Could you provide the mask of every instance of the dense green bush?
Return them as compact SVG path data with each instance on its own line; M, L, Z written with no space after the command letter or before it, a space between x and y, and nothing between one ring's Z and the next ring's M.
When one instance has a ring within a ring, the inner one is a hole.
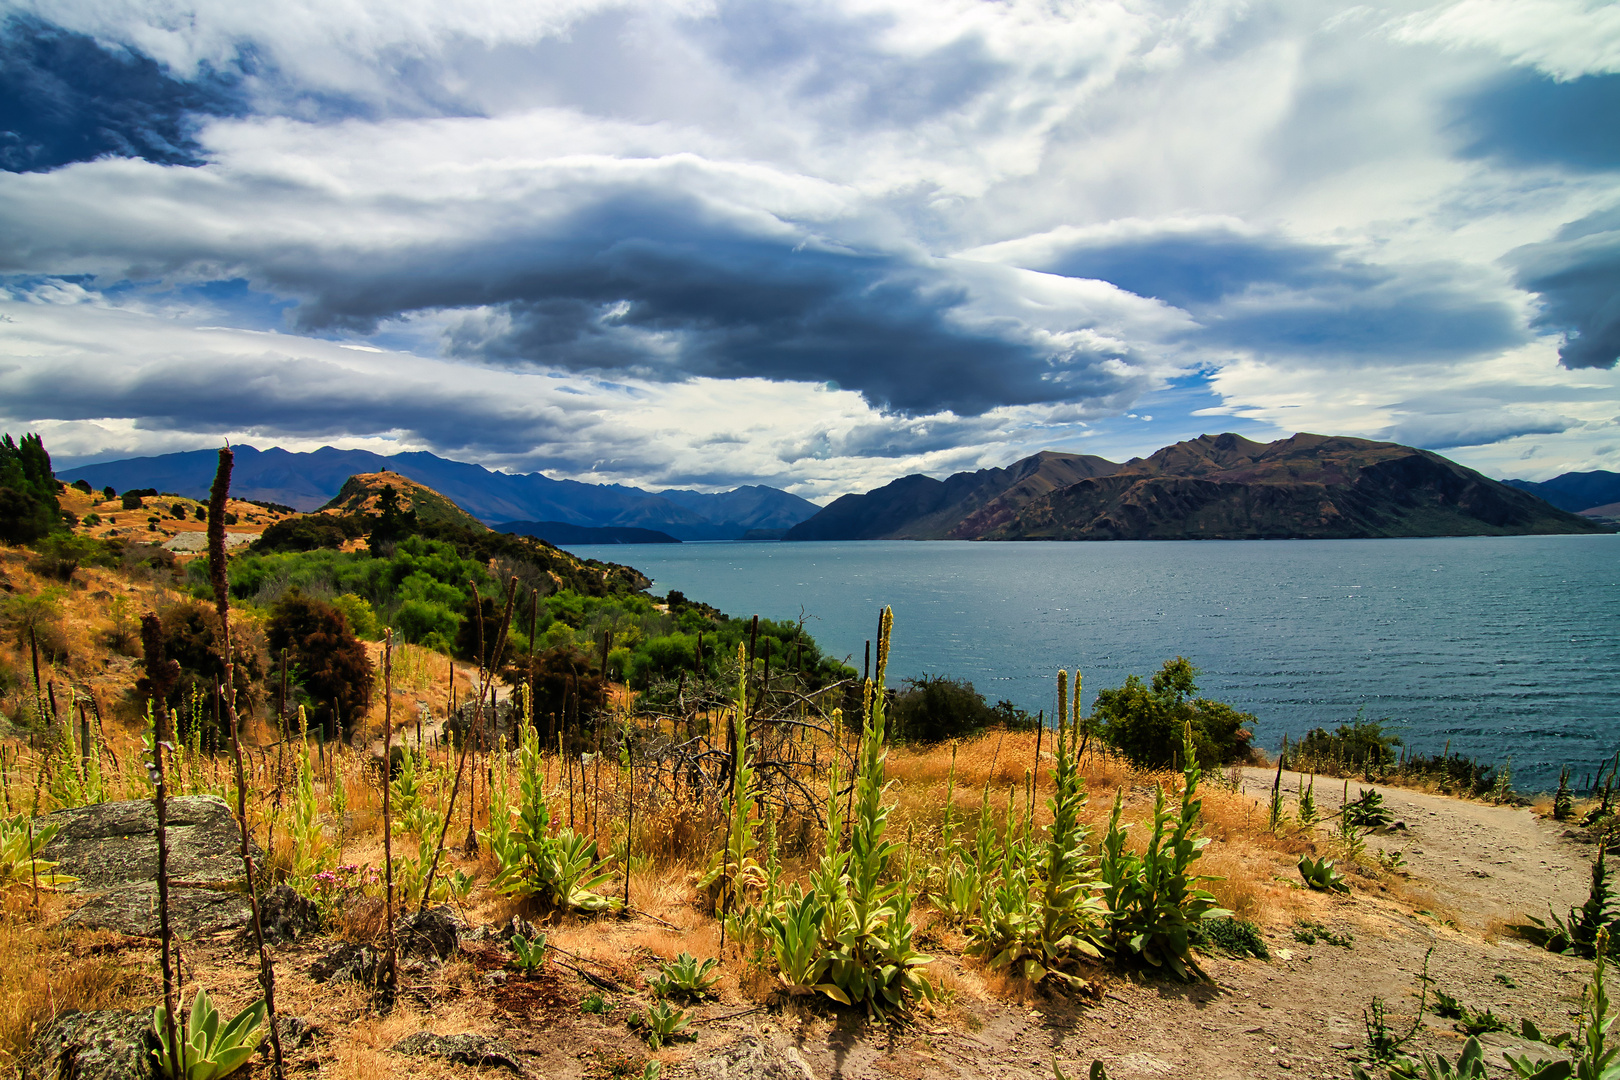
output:
M1100 691L1092 709L1101 737L1139 768L1160 768L1172 765L1181 746L1183 727L1190 723L1200 766L1209 767L1251 760L1253 715L1240 712L1228 705L1195 696L1197 669L1182 656L1166 662L1148 686L1133 674L1121 688Z
M0 542L11 544L31 544L53 532L63 531L64 525L49 456L38 434L25 434L20 444L7 434L0 438Z
M276 552L302 552L325 548L338 549L347 541L364 535L363 524L356 518L321 515L289 518L270 524L248 550L254 553L265 554Z
M331 605L293 590L283 595L272 608L266 632L270 648L276 656L286 649L298 684L308 697L312 722L320 725L330 734L341 729L346 739L369 706L373 682L373 666L363 644L354 636L343 613Z
M178 663L180 676L170 684L166 702L176 717L182 736L188 736L195 722L212 713L214 685L223 680L224 670L217 641L218 616L215 607L191 599L166 607L159 616L165 657ZM247 716L263 698L265 672L259 653L238 633L233 636L235 706L240 716ZM151 693L151 683L144 677L136 683L136 694L143 699Z
M34 548L36 554L29 564L30 571L61 581L69 581L80 566L118 567L122 562L123 545L116 541L107 541L65 533L55 533L38 540Z
M896 737L904 741L931 743L953 738L965 738L996 724L1001 717L970 682L964 679L924 674L920 679L904 679L903 688L893 698L889 711Z
M1349 724L1341 724L1332 733L1323 728L1312 729L1300 740L1294 751L1295 758L1303 767L1330 772L1345 770L1360 772L1370 767L1375 770L1395 763L1402 740L1383 726L1389 720L1365 720L1359 712Z

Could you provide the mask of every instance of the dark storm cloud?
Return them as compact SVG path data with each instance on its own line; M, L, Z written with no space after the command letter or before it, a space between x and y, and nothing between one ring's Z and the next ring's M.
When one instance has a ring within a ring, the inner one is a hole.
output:
M194 83L172 79L153 60L132 51L105 48L90 37L62 30L30 18L13 16L0 29L0 167L10 172L43 171L108 155L141 158L163 164L195 165L201 162L201 149L193 138L197 117L240 113L243 107L236 77L205 72Z
M481 309L451 326L446 345L455 357L660 379L700 376L830 382L860 392L876 405L911 413L977 414L1002 405L1039 403L1116 393L1127 379L1105 363L1132 357L1127 350L1055 350L1009 319L986 323L963 315L978 297L973 288L934 261L880 251L866 252L810 244L798 230L769 234L723 219L694 199L641 191L620 196L537 229L463 249L392 252L387 260L329 260L271 271L272 284L309 297L295 315L300 329L370 332L382 320L424 309Z
M1559 353L1562 364L1569 368L1612 368L1620 358L1620 206L1615 206L1564 226L1551 240L1517 249L1506 258L1516 271L1516 284L1540 295L1543 307L1535 322L1539 327L1564 334L1565 339Z
M1468 158L1491 158L1513 165L1556 165L1579 171L1620 170L1620 75L1591 75L1560 82L1529 71L1517 70L1456 101L1453 128L1466 140L1461 151Z
M531 403L480 385L449 386L442 378L402 377L381 378L374 368L341 365L271 350L257 356L226 354L150 362L129 368L110 379L91 363L67 363L47 369L6 373L6 407L13 414L92 420L110 416L132 417L140 429L159 431L223 432L260 429L291 437L324 437L335 430L364 436L403 431L436 446L494 454L527 454L534 449L539 431L559 441L599 423L584 404L575 413L556 407L553 402Z
M1062 245L1035 262L1035 268L1070 276L1098 278L1138 294L1158 298L1191 312L1201 325L1188 336L1197 345L1251 350L1257 353L1330 358L1458 358L1519 343L1525 337L1508 305L1481 295L1473 275L1454 267L1391 268L1353 259L1340 247L1246 233L1222 225L1128 236L1086 238Z
M1163 234L1078 244L1043 263L1037 268L1069 276L1106 280L1138 295L1154 297L1184 308L1213 303L1257 284L1313 285L1346 279L1336 249L1245 235L1229 229L1212 229L1206 232Z

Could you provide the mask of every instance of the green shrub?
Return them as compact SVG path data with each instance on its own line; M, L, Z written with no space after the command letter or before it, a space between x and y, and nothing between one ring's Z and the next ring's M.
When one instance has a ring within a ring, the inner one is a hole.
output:
M1335 773L1376 771L1395 763L1402 740L1384 727L1388 720L1365 720L1359 710L1356 717L1349 724L1341 724L1332 733L1321 727L1310 730L1295 748L1295 760L1299 768Z
M1252 956L1264 960L1270 958L1270 953L1256 923L1234 917L1226 917L1202 920L1194 924L1189 935L1191 943L1201 948L1215 948L1235 957Z
M918 679L906 679L900 692L894 696L889 708L896 737L908 741L923 743L935 743L949 739L969 737L997 723L1000 717L969 680L924 674Z
M1164 768L1178 763L1177 758L1182 751L1182 734L1189 726L1199 765L1209 767L1252 760L1252 727L1257 718L1222 703L1191 696L1195 694L1197 669L1183 657L1167 660L1148 686L1136 675L1129 676L1124 686L1099 692L1093 707L1093 716L1104 739L1138 768Z
M381 629L373 607L368 601L351 592L335 597L331 602L332 606L344 615L351 629L356 636L366 640L376 641L381 639Z
M368 710L375 671L363 644L354 636L343 613L331 605L293 590L283 595L273 608L266 628L269 647L275 656L288 649L297 680L313 702L313 720L323 725L329 733L342 729L345 738Z

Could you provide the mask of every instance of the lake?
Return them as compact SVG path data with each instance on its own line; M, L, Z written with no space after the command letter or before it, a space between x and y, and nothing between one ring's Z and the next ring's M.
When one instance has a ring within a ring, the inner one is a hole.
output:
M929 542L709 543L571 546L576 554L632 565L653 579L656 594L673 588L737 617L799 618L826 651L859 666L865 641L875 635L881 605L895 608L890 683L925 674L967 677L988 699L1053 712L1057 668L1082 669L1086 701L1134 673L1149 677L1166 659L1183 654L1200 669L1199 692L1257 715L1257 743L1271 748L1316 726L1332 727L1357 715L1390 720L1412 750L1429 754L1445 747L1495 763L1510 757L1519 790L1551 789L1564 763L1581 778L1620 745L1620 535L1401 540L1047 543Z

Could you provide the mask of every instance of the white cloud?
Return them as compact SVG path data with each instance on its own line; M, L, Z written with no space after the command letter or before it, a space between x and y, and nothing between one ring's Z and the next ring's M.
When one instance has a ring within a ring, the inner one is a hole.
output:
M1393 34L1398 40L1491 50L1517 64L1531 66L1561 81L1586 75L1620 73L1620 7L1606 0L1461 0L1406 17L1393 25Z
M1008 0L830 0L754 5L718 0L242 4L219 0L0 0L8 9L144 52L184 78L253 57L248 114L203 125L200 168L104 158L37 174L0 174L0 270L11 271L0 409L52 431L77 455L231 432L247 439L429 448L488 463L651 485L761 480L824 496L910 472L999 464L1040 446L1096 438L1095 423L1127 411L1161 417L1176 377L1205 370L1227 413L1259 425L1514 447L1533 437L1541 460L1595 460L1612 413L1613 373L1560 371L1545 339L1526 347L1537 297L1515 287L1504 257L1613 202L1613 172L1515 166L1461 153L1456 104L1518 63L1561 79L1620 70L1620 8L1572 0L1464 0L1400 14L1320 0ZM1197 299L1212 270L1182 267L1186 282L1065 271L1066 252L1198 244L1211 236L1276 264L1217 300ZM251 334L278 319L186 287L243 278L272 301L298 301L281 334ZM51 393L42 363L83 378L83 393Z

